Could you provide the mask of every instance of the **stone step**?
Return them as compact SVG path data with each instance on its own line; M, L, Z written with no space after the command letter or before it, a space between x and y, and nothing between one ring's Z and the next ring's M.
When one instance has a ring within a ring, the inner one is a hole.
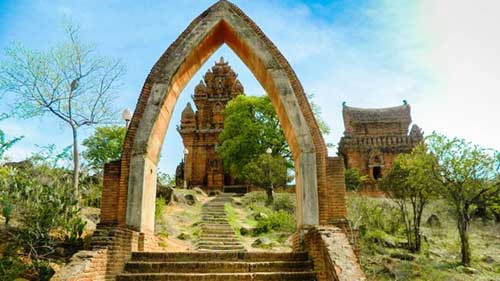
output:
M218 242L239 242L240 240L235 237L200 237L199 240L199 242L203 241Z
M236 262L232 261L224 262L212 261L214 262L128 262L125 267L125 271L129 273L142 273L146 272L151 273L162 273L166 272L173 273L239 273L262 272L294 272L313 271L312 262L308 261L262 262Z
M230 225L228 221L226 220L205 220L207 221L203 221L198 225Z
M201 227L201 228L203 232L201 233L207 233L224 234L235 234L233 229L230 227Z
M199 247L203 246L220 245L228 245L239 246L242 244L238 241L214 241L206 240L202 240L197 243L198 248Z
M204 233L209 234L207 233L224 234L230 234L234 235L235 234L232 228L230 227L202 227L202 234Z
M239 245L206 245L198 246L197 249L203 249L216 251L223 250L244 250L245 248L241 244Z
M228 230L233 231L232 227L228 224L222 224L214 225L206 224L202 224L201 226L202 230L221 230Z
M173 261L177 262L184 261L243 261L249 262L262 261L306 261L309 259L306 252L277 253L267 252L253 252L231 253L207 253L185 252L133 252L131 261L159 261L166 262Z
M127 273L118 275L117 281L194 281L192 280L201 281L284 281L282 280L291 281L312 281L316 280L316 274L313 272L266 272L264 273L134 273Z
M234 232L230 231L216 231L207 230L203 231L200 237L213 237L230 238L235 238L236 236Z
M209 235L205 234L205 235L202 234L199 238L199 240L210 240L215 238L216 239L222 239L226 240L231 239L237 239L236 235Z
M201 253L211 253L220 252L227 253L240 252L244 252L247 250L240 248L202 248L196 248L197 251Z
M207 229L203 230L202 234L206 234L223 235L235 235L234 231L232 230L228 230L210 229Z
M215 211L207 210L203 210L201 211L202 217L209 217L207 218L214 217L219 218L222 214L225 218L226 214L225 211L213 212Z

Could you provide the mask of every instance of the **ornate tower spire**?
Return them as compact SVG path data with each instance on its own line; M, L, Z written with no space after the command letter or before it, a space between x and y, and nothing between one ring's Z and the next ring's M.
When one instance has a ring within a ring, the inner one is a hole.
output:
M215 149L219 143L218 136L223 129L224 117L222 113L227 103L235 97L243 93L244 89L237 76L227 61L226 62L222 56L212 67L208 69L203 78L195 87L193 99L196 106L195 112L189 103L188 103L182 113L181 124L179 131L182 137L184 146L189 152L190 155L196 155L196 159L189 155L184 164L178 169L186 170L186 180L189 185L196 185L209 188L219 188L227 184L234 184L234 179L225 173L222 162L219 158ZM179 179L180 182L185 179Z

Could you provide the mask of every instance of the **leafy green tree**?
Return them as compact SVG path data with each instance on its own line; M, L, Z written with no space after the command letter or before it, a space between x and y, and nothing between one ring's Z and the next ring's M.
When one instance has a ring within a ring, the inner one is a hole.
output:
M224 129L219 137L221 144L217 150L223 161L225 170L240 180L267 188L270 201L272 193L268 188L274 184L282 184L288 178L287 169L293 169L294 165L291 152L283 131L273 106L268 96L247 96L241 95L228 103L224 111ZM326 123L322 120L320 107L311 102L312 109L321 131L325 134L329 134L329 129ZM272 152L272 157L264 156L269 148ZM270 173L273 176L261 177ZM308 95L311 100L313 95Z
M13 95L15 112L18 116L28 118L28 117L50 115L57 118L71 129L73 149L73 178L72 183L74 195L79 196L78 186L79 182L80 164L78 131L81 127L92 126L113 121L115 114L113 107L113 102L115 98L115 91L124 72L124 67L121 62L103 57L98 54L94 45L83 42L80 38L79 29L69 23L66 27L67 42L55 48L45 51L33 51L19 44L6 49L5 60L0 63L0 91Z
M349 168L351 169L346 169L345 174L345 179L346 189L350 191L356 191L361 189L363 185L363 183L366 179L368 177L361 175L361 174L359 170L354 168Z
M84 158L87 160L91 168L97 173L101 173L105 163L120 159L123 144L126 132L126 128L122 126L112 125L114 126L98 127L93 134L83 141L83 145L87 148L83 153Z
M454 207L457 220L457 224L461 245L461 263L465 265L470 265L471 261L471 253L469 239L470 219L475 207L485 198L491 198L498 195L500 188L498 181L500 170L500 157L496 156L498 152L487 150L458 138L448 138L445 136L433 133L427 140L430 150L435 156L439 164L435 172L431 175L438 181L443 182L439 191L444 199L451 203Z
M284 185L289 179L287 172L287 166L286 159L279 155L274 155L265 153L267 154L262 154L245 165L242 170L244 175L244 179L248 182L265 188L267 193L268 205L274 201L273 192L273 186L279 184Z
M429 176L434 173L437 168L437 162L434 156L430 154L427 147L424 143L421 143L414 148L410 154L400 154L396 159L391 169L382 179L378 185L398 206L405 226L405 232L410 250L416 252L420 252L421 248L421 235L420 230L422 215L424 209L432 198L436 197L436 190L440 182Z
M274 109L268 97L264 96L257 97L253 96L241 96L229 102L224 111L225 120L224 123L224 128L219 137L221 144L218 148L218 153L223 160L225 168L233 175L237 177L244 177L243 171L243 167L257 157L265 153L268 148L272 149L273 154L280 155L287 160L287 166L292 167L293 165L292 156L287 142Z
M293 168L293 162L291 153L287 142L273 106L267 96L240 96L228 103L224 111L225 122L223 131L219 137L221 144L218 148L217 151L223 161L224 167L230 174L242 181L259 185L267 189L271 184L265 181L271 177L263 177L267 170L271 169L277 169L271 173L276 177L282 174L286 175L287 168ZM266 151L271 148L273 157L266 157ZM277 163L284 167L276 168ZM281 173L283 169L285 172Z

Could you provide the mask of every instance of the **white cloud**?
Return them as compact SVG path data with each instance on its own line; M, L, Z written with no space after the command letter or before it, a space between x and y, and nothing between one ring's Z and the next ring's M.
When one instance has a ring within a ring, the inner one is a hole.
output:
M478 2L462 0L448 0L446 1L426 1L422 14L422 23L425 23L423 30L429 36L432 46L426 59L430 64L438 82L434 90L432 98L424 102L419 110L419 115L429 127L443 132L449 135L462 137L484 146L500 149L500 133L498 124L500 103L500 34L498 12L500 8L500 2L493 0L485 0ZM423 113L423 108L429 108L427 112Z

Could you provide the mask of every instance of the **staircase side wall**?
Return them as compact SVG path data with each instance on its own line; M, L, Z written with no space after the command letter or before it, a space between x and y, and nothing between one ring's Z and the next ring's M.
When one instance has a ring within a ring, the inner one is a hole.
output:
M91 250L85 250L77 252L71 259L71 261L52 277L51 281L108 281L115 280L116 275L123 271L125 262L130 259L132 251L137 251L137 247L139 240L139 233L125 228L99 226L94 234L91 245Z
M314 263L314 267L317 274L318 281L350 281L367 280L361 269L358 259L352 248L346 235L342 229L332 226L322 226L309 229L304 235L303 241L305 249L313 259Z

